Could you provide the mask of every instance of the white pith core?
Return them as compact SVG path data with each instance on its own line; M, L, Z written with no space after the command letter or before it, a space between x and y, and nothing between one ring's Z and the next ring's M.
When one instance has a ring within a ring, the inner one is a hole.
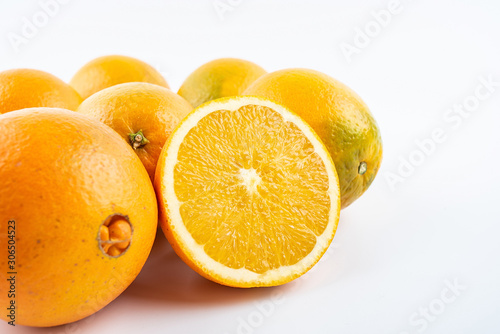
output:
M242 180L242 185L244 185L250 194L251 193L256 193L258 184L261 182L261 178L258 174L256 170L253 168L248 169L242 168L240 171L240 177Z

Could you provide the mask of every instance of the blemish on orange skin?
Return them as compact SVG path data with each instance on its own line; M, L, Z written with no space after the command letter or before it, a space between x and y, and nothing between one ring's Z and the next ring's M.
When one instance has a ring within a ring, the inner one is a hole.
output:
M112 257L117 257L123 254L127 250L130 245L132 234L132 227L127 217L120 214L116 214L107 218L100 228L98 241L99 241L101 250L108 255Z

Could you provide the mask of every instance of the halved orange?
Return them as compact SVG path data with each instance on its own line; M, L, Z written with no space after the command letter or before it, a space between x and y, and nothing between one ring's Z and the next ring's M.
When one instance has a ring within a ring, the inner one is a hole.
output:
M340 209L340 197L339 182L333 162L326 149L312 129L299 117L284 107L263 98L247 96L224 98L205 103L188 115L174 131L159 158L155 179L155 184L161 208L161 226L167 238L178 255L192 268L204 277L224 285L239 287L274 286L288 282L307 272L322 256L332 241L337 227Z

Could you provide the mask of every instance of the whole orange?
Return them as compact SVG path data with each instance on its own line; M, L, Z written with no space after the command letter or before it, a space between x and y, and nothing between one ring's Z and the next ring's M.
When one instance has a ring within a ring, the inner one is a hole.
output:
M78 93L69 85L60 79L48 73L42 71L31 69L14 69L0 72L0 114L20 109L36 107L45 107L62 108L72 110L76 110L82 100Z
M94 117L117 131L130 145L135 151L143 163L153 181L157 161L163 146L174 128L193 108L187 101L169 89L148 83L125 83L105 89L91 96L81 104L77 111Z
M349 206L366 191L373 181L379 169L382 159L382 141L379 128L367 105L353 90L337 80L323 73L308 69L284 69L261 76L246 89L243 94L262 96L282 104L303 118L316 132L327 148L335 164L340 183L342 208Z
M260 66L252 62L246 60L235 58L219 58L204 64L191 73L185 80L177 93L191 103L194 108L206 102L220 98L239 95L255 80L267 72Z
M147 173L132 149L109 127L89 117L70 111L52 108L31 108L0 115L0 131L3 135L0 145L0 247L6 252L0 259L0 304L4 310L0 314L1 319L11 321L5 308L14 300L15 304L15 324L44 327L64 324L81 319L94 313L112 301L133 281L146 261L154 240L157 224L157 205L154 191ZM9 259L7 253L8 245L13 251ZM7 291L13 291L14 296L9 297Z
M118 84L130 82L143 82L155 84L168 88L169 87L163 76L154 68L148 64L138 59L126 56L114 55L110 55L97 58L87 63L74 75L69 84L85 99L95 93L104 89Z

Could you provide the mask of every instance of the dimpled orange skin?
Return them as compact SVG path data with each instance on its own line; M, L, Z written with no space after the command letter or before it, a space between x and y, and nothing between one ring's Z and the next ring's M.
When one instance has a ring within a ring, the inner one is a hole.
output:
M347 86L323 73L308 69L284 69L264 75L251 84L242 95L255 95L264 97L286 106L305 120L316 132L327 148L335 164L339 178L341 194L342 209L349 206L366 191L374 179L379 169L382 159L382 141L379 128L367 106L358 95ZM362 162L366 163L366 172L359 174L359 169Z
M97 58L84 65L73 77L69 84L85 99L95 93L104 89L118 84L130 82L146 82L169 88L168 84L162 75L154 68L148 64L140 60L128 56L112 55Z
M93 95L82 103L77 111L93 117L111 127L117 132L132 146L129 135L141 131L149 143L135 149L135 152L139 157L153 181L157 162L163 146L173 130L177 125L193 108L187 101L169 89L148 83L125 83L105 89Z
M157 226L157 207L155 195L149 178L139 159L118 134L103 124L84 115L60 109L44 108L32 108L0 115L0 130L3 135L0 144L0 178L2 182L0 189L0 248L5 250L5 256L0 257L0 304L4 310L0 313L0 317L7 321L5 307L11 302L6 293L10 287L6 279L7 272L12 271L7 265L7 225L9 220L15 220L16 250L16 324L42 327L59 325L79 320L96 312L114 299L130 284L140 271L148 256L154 240ZM112 258L101 251L98 240L100 226L107 217L116 214L127 215L131 223L133 231L130 247L119 257Z
M31 69L14 69L0 72L0 114L20 109L36 107L45 107L62 108L72 110L76 110L82 100L79 94L69 85L60 79L48 73L42 71Z

